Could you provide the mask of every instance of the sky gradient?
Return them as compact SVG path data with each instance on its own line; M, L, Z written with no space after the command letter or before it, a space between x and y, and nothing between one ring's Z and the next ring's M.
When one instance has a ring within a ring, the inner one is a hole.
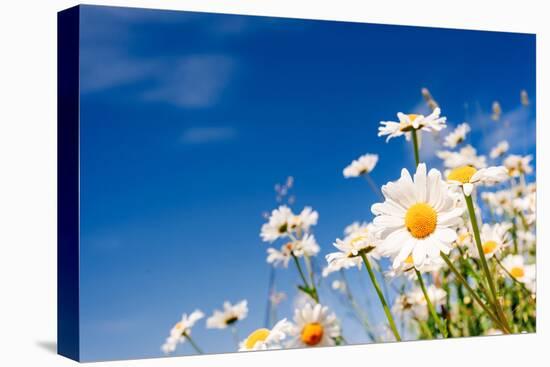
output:
M332 243L353 220L371 220L370 206L377 200L364 180L344 180L341 169L363 153L377 153L381 157L372 177L379 185L398 178L401 167L413 168L412 148L402 138L387 142L376 136L379 120L395 120L397 111L428 113L419 89L428 86L452 127L466 120L472 127L471 142L485 156L498 141L509 138L512 153L535 154L535 35L198 13L85 6L81 10L81 275L81 355L83 360L125 359L163 356L159 348L181 313L200 308L208 315L226 300L233 302L248 298L250 314L239 326L240 338L264 323L269 267L265 260L267 246L258 237L263 213L276 207L273 185L289 176L295 177L296 212L308 204L321 214L314 232L322 250L316 261L324 266L324 255L332 250ZM192 334L206 352L225 352L235 350L229 331L207 330L201 321ZM345 313L326 283L320 297L343 318L344 336L355 344L366 338ZM288 299L281 305L280 316L291 317L297 273L291 268L276 273L277 288L288 293ZM373 318L379 319L378 305L372 296L365 272L348 272L361 304L372 303ZM441 168L434 143L426 140L420 157L432 167ZM504 110L500 124L489 120L492 101L498 100ZM521 107L519 95L523 88L530 94L531 106ZM188 345L182 345L175 355L193 353Z

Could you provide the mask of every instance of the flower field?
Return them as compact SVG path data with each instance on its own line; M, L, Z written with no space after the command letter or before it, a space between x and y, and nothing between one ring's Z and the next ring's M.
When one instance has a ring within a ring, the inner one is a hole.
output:
M201 341L192 338L192 330L203 318L207 329L222 329L234 336L235 351L248 351L345 345L350 343L338 311L331 308L323 297L336 297L351 314L370 342L452 338L467 336L527 333L536 331L536 183L532 157L513 154L514 141L499 141L485 157L470 142L469 135L473 129L466 121L450 130L443 111L426 88L421 92L431 113L426 115L398 113L395 120L380 121L377 136L392 145L394 139L406 139L415 163L394 173L395 179L380 186L376 184L376 168L380 158L377 152L366 152L342 169L342 180L365 180L365 190L370 190L377 200L369 204L371 216L358 219L342 230L342 235L330 244L318 244L314 231L322 214L309 206L296 208L292 190L295 183L292 177L276 186L277 204L267 216L259 231L259 246L266 246L266 266L297 275L292 284L295 294L286 295L269 286L266 324L254 330L238 330L239 322L248 316L248 300L225 301L219 310L207 315L198 309L184 315L171 329L161 349L166 354L173 353L182 343L188 343L196 353L210 352L201 348ZM431 166L423 159L421 145L429 137L438 142L437 153L439 164ZM300 298L291 314L278 318L277 306L288 296ZM365 296L349 275L358 272L370 289L368 307L358 300ZM496 101L492 106L491 124L501 124L502 108ZM526 91L520 91L520 104L526 108L530 103ZM320 286L328 286L331 291L328 296L320 291ZM372 318L373 311L384 317ZM328 254L322 259L321 250Z

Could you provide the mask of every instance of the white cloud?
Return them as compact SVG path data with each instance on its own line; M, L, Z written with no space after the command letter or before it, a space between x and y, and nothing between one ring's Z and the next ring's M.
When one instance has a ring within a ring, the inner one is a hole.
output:
M181 138L182 143L191 145L202 144L226 141L232 140L236 138L237 132L234 128L230 127L196 127L194 128L190 128L184 131Z
M232 59L223 55L195 55L184 57L169 65L165 65L166 72L159 79L156 86L144 93L144 99L149 100L162 101L185 107L206 107L216 103L229 80L234 64Z
M500 120L496 122L492 120L490 112L480 112L473 116L471 125L474 130L482 135L480 143L478 144L480 152L487 153L502 140L507 140L510 145L510 152L525 154L536 144L536 138L535 121L530 107L520 106L502 114Z

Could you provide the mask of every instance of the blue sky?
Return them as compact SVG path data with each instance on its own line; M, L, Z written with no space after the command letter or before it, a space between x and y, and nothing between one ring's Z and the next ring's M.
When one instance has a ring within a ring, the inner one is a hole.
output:
M485 155L498 140L510 139L512 153L535 154L535 37L531 35L243 16L84 6L81 13L81 356L85 360L161 357L160 347L172 324L184 313L199 308L208 314L225 301L249 300L250 316L239 325L241 337L263 325L269 270L264 258L267 246L259 240L262 213L275 207L273 186L290 175L295 177L296 211L309 204L321 213L315 234L321 246L320 264L345 226L355 220L369 220L374 197L364 180L345 180L340 172L350 161L367 152L381 155L373 177L379 184L398 178L401 167L412 167L412 151L402 138L386 142L376 136L379 120L394 120L396 112L426 112L419 89L428 87L452 126L467 120L472 126L471 142ZM208 352L230 352L235 348L229 331L206 330L202 322L193 331L196 341ZM287 292L289 297L281 306L280 315L290 317L297 275L293 268L277 272L277 288ZM357 344L366 340L326 287L321 297L342 316L346 339ZM381 316L364 273L349 275L361 304L371 303L375 320ZM427 141L421 155L432 167L441 164L434 156L436 147ZM499 100L503 109L502 123L496 124L489 118L492 101ZM521 89L528 91L532 104L523 108L518 101ZM175 355L193 353L186 344Z

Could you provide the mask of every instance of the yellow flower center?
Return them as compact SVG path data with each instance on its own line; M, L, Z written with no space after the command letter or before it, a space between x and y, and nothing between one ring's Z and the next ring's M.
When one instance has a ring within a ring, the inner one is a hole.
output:
M318 323L308 323L303 327L301 334L301 338L304 343L309 346L314 346L321 342L324 333L324 329L322 325Z
M420 115L414 114L408 114L409 119L411 123L415 121L414 120Z
M269 335L270 331L268 329L264 328L260 328L251 333L246 340L245 345L246 349L251 349L255 346L257 342L261 342L266 340Z
M521 278L525 275L524 270L522 267L514 267L510 270L510 274L515 278Z
M464 183L468 183L472 177L477 171L474 167L468 166L463 166L454 169L450 172L448 176L448 180L453 181L457 181L464 184Z
M434 232L437 224L437 213L431 206L425 203L418 203L411 206L408 210L405 216L405 225L406 227L413 237L420 239L427 237Z
M409 265L412 265L413 263L413 259L412 255L410 255L405 259L405 263Z
M498 246L496 242L491 240L484 243L482 247L483 249L484 254L488 254L493 252L497 247Z

